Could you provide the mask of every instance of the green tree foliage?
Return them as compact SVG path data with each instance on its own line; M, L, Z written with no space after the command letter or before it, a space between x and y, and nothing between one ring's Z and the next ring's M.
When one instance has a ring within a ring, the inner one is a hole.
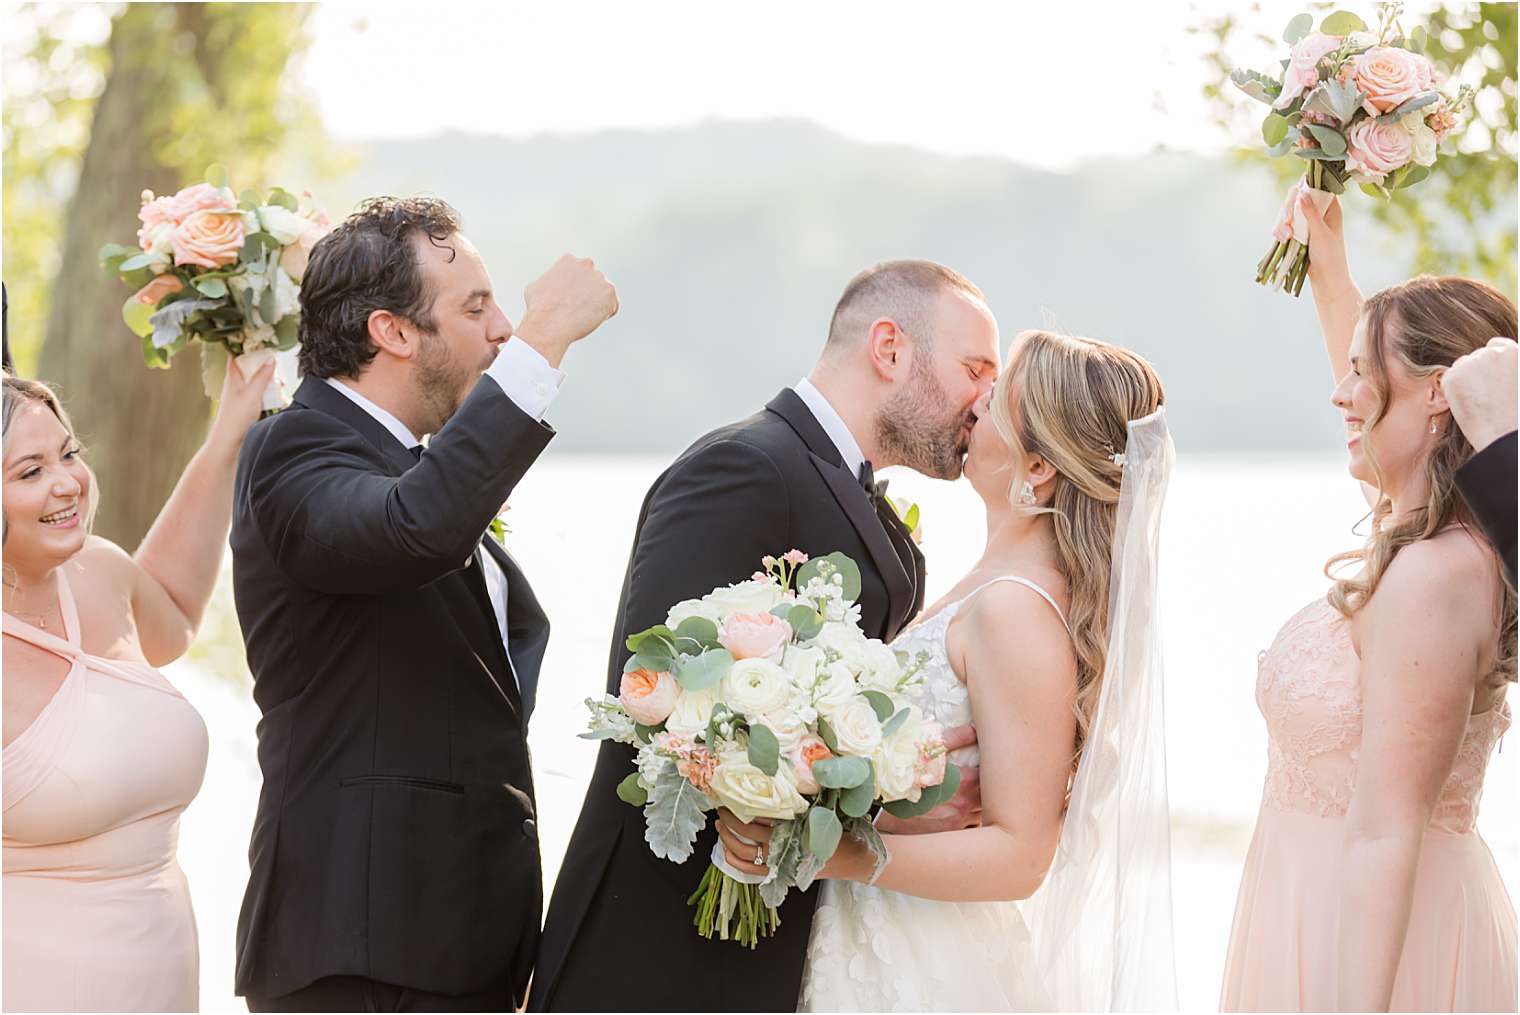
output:
M1407 240L1411 272L1461 273L1488 279L1513 297L1516 293L1517 81L1517 7L1514 3L1442 4L1426 16L1404 14L1399 21L1407 33L1424 26L1430 41L1427 51L1446 80L1473 84L1477 98L1455 152L1444 153L1428 181L1385 202L1354 195L1350 200ZM1269 163L1286 183L1303 172L1302 161L1291 158L1268 159L1256 131L1262 108L1239 93L1228 81L1229 72L1250 55L1268 51L1286 57L1287 47L1277 35L1279 29L1255 2L1239 13L1201 17L1194 32L1206 40L1205 59L1212 70L1203 90L1217 121L1248 142L1238 157L1246 163ZM1318 21L1335 8L1329 3L1306 4ZM1251 68L1276 74L1278 67L1274 64Z

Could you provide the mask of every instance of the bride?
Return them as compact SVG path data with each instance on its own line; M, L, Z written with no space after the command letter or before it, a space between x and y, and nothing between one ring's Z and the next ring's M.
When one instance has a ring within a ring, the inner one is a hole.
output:
M1096 341L1033 331L1022 333L973 433L965 473L987 506L988 542L977 566L893 645L930 655L916 705L947 727L974 721L979 745L953 753L951 761L981 765L982 826L919 836L884 836L890 859L873 879L874 857L863 843L846 837L822 875L827 881L815 916L800 1001L801 1010L1094 1010L1175 1008L1160 677L1152 635L1157 525L1172 453L1164 419L1162 385L1149 363L1131 351ZM727 816L719 825L730 865L762 875L751 840L768 840L768 830Z

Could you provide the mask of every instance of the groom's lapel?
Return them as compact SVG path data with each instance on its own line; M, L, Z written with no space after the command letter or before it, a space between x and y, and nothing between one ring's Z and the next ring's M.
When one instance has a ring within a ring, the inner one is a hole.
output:
M385 426L348 398L332 388L326 380L312 375L306 375L291 400L296 404L320 411L340 419L356 430L385 457L394 475L401 475L417 463L410 450L400 443Z
M844 464L837 448L802 399L791 388L782 390L766 407L787 422L808 448L812 463L829 488L844 513L863 541L885 583L888 596L887 622L888 630L895 631L909 614L914 597L913 584L874 507L859 481Z

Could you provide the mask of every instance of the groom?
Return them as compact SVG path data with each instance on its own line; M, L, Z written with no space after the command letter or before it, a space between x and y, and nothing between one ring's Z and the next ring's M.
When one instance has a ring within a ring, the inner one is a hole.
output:
M644 504L622 593L612 646L608 691L617 694L629 634L659 623L674 603L747 578L766 556L797 548L815 556L841 550L861 566L861 626L868 636L890 640L923 604L923 558L891 507L874 489L872 469L899 464L945 480L960 476L978 401L990 390L997 371L997 328L981 292L957 272L927 261L893 261L867 269L850 282L836 306L823 352L809 377L777 395L762 412L700 438L655 482ZM711 827L699 838L692 859L680 866L655 858L645 843L642 812L619 800L614 788L634 767L628 747L605 741L561 870L544 929L530 1002L534 1011L791 1011L796 1007L817 890L791 894L780 911L781 927L752 952L731 942L699 938L686 900L700 880L716 836ZM960 827L970 819L975 797L970 779L946 815L892 826L885 815L880 826L898 832Z
M554 433L541 419L556 392L565 351L617 311L616 293L592 263L565 256L526 290L526 312L516 333L496 302L484 264L449 205L435 199L371 199L316 246L301 283L301 384L290 407L255 425L244 444L237 471L232 538L235 597L260 710L258 756L263 782L250 848L251 874L238 926L236 988L254 1011L514 1010L525 996L539 930L542 886L526 728L548 633L548 622L515 561L485 531Z

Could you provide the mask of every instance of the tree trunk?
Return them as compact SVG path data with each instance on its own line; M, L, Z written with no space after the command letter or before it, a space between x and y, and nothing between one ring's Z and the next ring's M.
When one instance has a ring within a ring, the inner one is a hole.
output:
M108 80L96 106L90 139L70 206L38 378L55 385L78 428L101 492L94 530L132 552L146 533L206 432L210 405L202 390L199 356L192 349L177 357L171 370L151 370L143 363L140 340L123 324L120 308L131 292L98 265L98 250L107 242L132 243L139 225L136 215L143 189L172 193L179 185L178 175L158 163L142 128L156 99L163 95L164 74L145 55L158 52L160 62L171 59L162 52L175 33L173 5L128 4L112 26Z

